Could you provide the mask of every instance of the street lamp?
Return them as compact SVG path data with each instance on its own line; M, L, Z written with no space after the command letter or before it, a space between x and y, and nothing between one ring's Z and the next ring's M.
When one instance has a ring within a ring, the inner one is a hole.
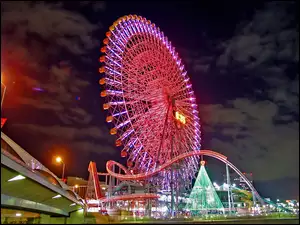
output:
M62 159L62 158L58 156L57 158L56 156L56 161L57 163L61 163L63 165L62 176L62 181L64 179L65 165L65 164Z
M2 90L1 91L1 108L2 110L2 106L5 94L6 90L6 85L1 81L1 89L2 89L2 86L3 86L3 90ZM1 79L2 81L2 73L1 75Z

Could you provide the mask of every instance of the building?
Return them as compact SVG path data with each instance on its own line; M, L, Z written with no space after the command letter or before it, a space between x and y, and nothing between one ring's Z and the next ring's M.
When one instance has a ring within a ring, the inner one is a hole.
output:
M84 199L85 199L88 183L88 181L82 178L78 177L67 177L67 185L73 188L71 189L81 197ZM108 185L103 181L99 181L101 189L104 193L105 196L107 191Z

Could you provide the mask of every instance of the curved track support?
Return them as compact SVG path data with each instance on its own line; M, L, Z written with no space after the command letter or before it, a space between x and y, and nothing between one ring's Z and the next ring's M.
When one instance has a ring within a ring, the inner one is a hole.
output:
M227 157L219 153L209 150L199 150L201 151L196 151L192 152L184 153L174 158L168 162L164 164L159 166L153 171L144 173L136 174L129 174L128 170L121 164L117 162L111 160L107 162L106 167L108 173L112 176L117 178L121 180L144 180L157 174L163 170L169 167L174 163L188 157L199 155L209 156L215 158L224 163L228 165L241 177L242 177L252 191L260 202L261 204L265 204L264 200L262 199L250 181L244 176L242 172L235 167L232 163L227 160ZM118 166L125 171L126 171L126 174L118 174L112 171L112 167L113 165L117 165Z

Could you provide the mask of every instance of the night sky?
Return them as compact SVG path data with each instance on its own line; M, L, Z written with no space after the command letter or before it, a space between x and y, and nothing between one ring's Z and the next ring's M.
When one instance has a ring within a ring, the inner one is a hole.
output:
M252 172L255 186L262 196L274 198L299 198L299 77L298 68L299 54L298 5L292 1L278 1L266 3L249 3L245 2L228 4L213 3L209 4L192 3L187 1L117 2L55 2L50 4L41 2L1 2L1 70L4 74L3 78L7 86L7 93L2 113L8 120L2 131L60 177L62 168L54 163L53 158L59 154L64 158L66 165L66 175L88 178L88 161L95 160L99 171L104 171L106 161L110 159L124 162L120 156L120 149L114 147L114 137L109 135L109 128L105 121L106 113L102 108L104 100L99 97L100 90L98 68L99 49L109 26L122 15L135 14L145 17L155 23L164 33L176 48L186 67L196 95L202 124L202 148L215 150L223 154L243 172ZM222 182L225 166L216 160L208 159L207 170L213 181Z

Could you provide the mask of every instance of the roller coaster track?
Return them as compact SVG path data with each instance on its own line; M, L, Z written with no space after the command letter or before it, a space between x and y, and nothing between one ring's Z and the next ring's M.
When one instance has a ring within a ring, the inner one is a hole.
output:
M151 193L146 193L144 194L132 194L126 195L114 196L107 198L101 198L100 197L99 202L103 203L107 202L111 202L125 200L130 200L135 199L133 200L144 199L158 199L160 195Z
M254 187L250 181L244 176L242 172L235 167L231 162L227 160L227 157L219 153L209 150L202 150L198 151L195 151L181 154L174 158L168 162L158 167L153 171L144 173L136 174L130 174L127 169L126 167L119 163L111 160L107 162L106 167L108 173L112 176L117 178L121 180L133 180L137 181L140 180L144 180L157 174L165 169L169 167L173 164L185 158L198 155L202 155L211 157L215 158L231 167L240 177L242 177L261 204L265 204L264 200L263 200ZM112 167L115 165L124 170L126 174L120 174L113 172Z

